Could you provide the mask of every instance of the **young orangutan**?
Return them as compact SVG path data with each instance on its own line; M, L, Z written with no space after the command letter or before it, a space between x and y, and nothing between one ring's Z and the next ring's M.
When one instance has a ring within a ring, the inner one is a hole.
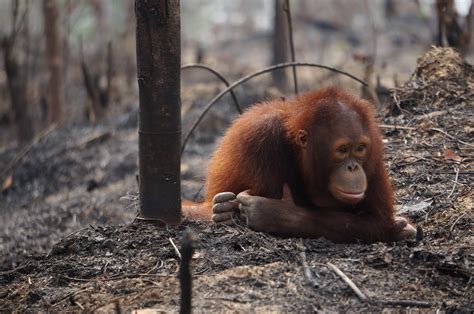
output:
M275 100L253 106L234 122L222 139L210 162L206 185L206 202L198 207L184 206L185 215L192 218L212 219L217 223L231 224L238 215L251 229L290 236L315 238L324 237L336 242L354 242L360 240L366 242L405 240L416 236L416 229L402 217L395 217L393 207L394 195L383 160L383 148L382 137L376 124L370 103L338 88L331 87L298 96L291 100Z

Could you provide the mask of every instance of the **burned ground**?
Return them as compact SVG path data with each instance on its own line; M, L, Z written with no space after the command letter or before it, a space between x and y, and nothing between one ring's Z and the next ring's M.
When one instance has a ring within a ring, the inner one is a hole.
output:
M472 68L444 50L431 50L430 60L436 64L436 70L462 66L462 72L424 71L425 65L421 59L412 80L392 92L392 99L380 116L386 147L386 161L397 192L397 208L423 229L425 237L422 241L385 244L335 244L324 239L281 238L249 230L241 226L231 227L186 221L179 228L166 228L132 221L136 213L136 158L137 152L136 111L93 127L75 126L53 130L43 138L8 172L14 183L1 195L0 209L1 227L0 234L0 310L33 311L41 310L64 311L125 311L147 308L177 312L179 305L178 255L172 244L179 246L184 230L191 229L200 237L192 262L193 278L193 308L198 312L233 310L245 312L334 310L353 311L419 308L425 310L472 311L472 264L474 260L472 224L473 193L472 189L474 124L472 115L474 74ZM211 110L211 115L193 138L183 157L183 194L192 199L202 185L205 161L214 147L216 139L236 114L231 104ZM371 300L362 303L347 285L327 266L329 262L338 266ZM6 164L19 153L15 148L0 152L1 164ZM300 255L304 251L313 280L307 281ZM202 107L206 101L200 99L196 107ZM200 94L194 89L193 96Z

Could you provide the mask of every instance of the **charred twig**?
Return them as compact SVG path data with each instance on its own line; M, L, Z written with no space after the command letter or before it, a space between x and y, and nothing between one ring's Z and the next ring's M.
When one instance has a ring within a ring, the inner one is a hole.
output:
M56 128L57 124L53 123L42 131L27 145L14 157L0 173L0 178L2 177L15 166L15 164L21 160L38 142L49 134Z
M291 14L289 0L286 0L285 8L284 10L287 16L288 25L289 43L290 44L291 60L293 62L295 62L295 52L293 36L293 31ZM294 64L292 67L294 83L294 88L295 94L298 94L298 84L296 71L296 67Z
M182 255L179 271L179 275L181 290L181 300L180 313L183 314L191 313L192 291L192 276L190 266L191 261L194 250L196 243L196 236L190 230L186 230L183 236L182 245L181 247Z
M313 288L318 287L319 285L315 277L314 276L312 271L307 262L306 255L304 251L301 251L299 254L301 263L303 268L304 274L306 278L310 284Z
M257 76L273 71L277 69L283 68L291 66L304 66L320 68L329 70L349 77L367 87L367 83L349 73L328 66L311 63L301 62L289 62L268 67L254 73L248 75L240 79L233 83L227 88L214 97L206 106L201 114L193 124L183 139L181 151L182 152L184 151L186 144L190 137L193 132L213 105L219 100L227 93L231 90L249 80Z
M329 262L327 262L327 266L332 270L339 276L340 276L342 280L348 284L348 285L353 291L357 296L361 302L365 302L368 298L367 297L355 284L350 278L341 271L338 267L333 264Z
M205 65L201 64L186 64L181 67L181 70L183 70L191 68L198 68L206 70L213 74L217 77L228 87L230 86L229 82L223 76L223 75L218 72L214 69ZM241 115L242 111L242 110L239 104L236 96L233 90L230 91L230 92L236 108Z
M396 129L407 130L417 130L417 128L413 127L400 126L396 125L379 124L379 128L386 129L393 129L398 130Z
M10 270L6 271L0 272L0 276L4 276L9 275L18 271L19 270L23 269L29 266L30 264L28 261L27 263L19 266Z
M419 225L417 225L416 230L416 241L418 242L422 241L424 237L424 233L422 227ZM427 214L428 216L428 213Z

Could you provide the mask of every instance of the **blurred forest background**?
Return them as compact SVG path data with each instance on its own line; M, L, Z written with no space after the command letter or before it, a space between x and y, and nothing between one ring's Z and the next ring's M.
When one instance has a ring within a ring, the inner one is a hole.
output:
M53 122L61 121L66 125L82 123L96 123L102 119L137 108L134 1L130 0L0 0L0 149L14 146L19 142L26 142ZM416 63L416 59L433 44L442 43L457 46L471 63L474 57L470 35L472 31L472 15L468 15L471 0L439 1L448 5L447 20L456 22L448 25L446 37L440 40L439 13L436 1L422 0L375 0L355 1L333 0L291 0L296 60L313 62L335 67L389 89L407 80ZM285 33L275 26L275 8L283 1L271 0L252 1L185 0L181 2L182 26L182 64L197 62L212 66L232 82L241 76L279 61L288 60L289 53L281 50L288 42L278 45L274 30ZM300 68L298 73L303 89L316 88L329 83L338 83L330 73ZM215 80L210 75L189 71L183 74L183 88ZM273 82L263 79L256 79L263 86L270 86ZM183 115L186 111L187 94L183 91ZM290 93L284 87L285 83L278 85L281 93Z

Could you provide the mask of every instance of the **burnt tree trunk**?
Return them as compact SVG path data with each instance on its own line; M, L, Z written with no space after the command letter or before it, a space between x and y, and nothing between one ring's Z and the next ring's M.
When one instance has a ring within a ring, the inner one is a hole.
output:
M463 55L467 53L470 44L472 32L473 4L471 3L470 11L466 17L466 20L463 26L460 23L458 14L455 9L454 0L436 0L436 7L438 22L438 30L437 45L445 47L448 46L457 48Z
M275 9L273 33L273 50L272 63L277 64L286 62L290 61L289 50L289 40L288 23L286 15L284 10L285 8L285 0L274 0L274 9ZM286 92L288 85L288 79L287 68L281 69L272 72L272 77L275 84L282 92Z
M140 107L139 118L139 179L140 201L140 214L143 219L160 220L168 224L178 224L181 219L180 162L180 145L181 137L180 70L181 57L180 42L180 0L135 0L135 7L137 30L137 65Z
M2 47L4 58L4 65L7 77L7 81L11 102L11 106L17 128L18 140L20 143L24 143L32 139L33 135L33 127L26 95L27 95L27 83L26 78L16 58L12 55L13 45L13 39L5 37L2 41Z
M59 15L58 4L56 0L43 0L43 8L44 28L46 40L46 45L47 59L49 70L49 95L48 99L49 105L48 114L48 119L49 123L56 122L60 122L62 118L63 96L63 78L62 69L63 67L60 35L59 32Z

